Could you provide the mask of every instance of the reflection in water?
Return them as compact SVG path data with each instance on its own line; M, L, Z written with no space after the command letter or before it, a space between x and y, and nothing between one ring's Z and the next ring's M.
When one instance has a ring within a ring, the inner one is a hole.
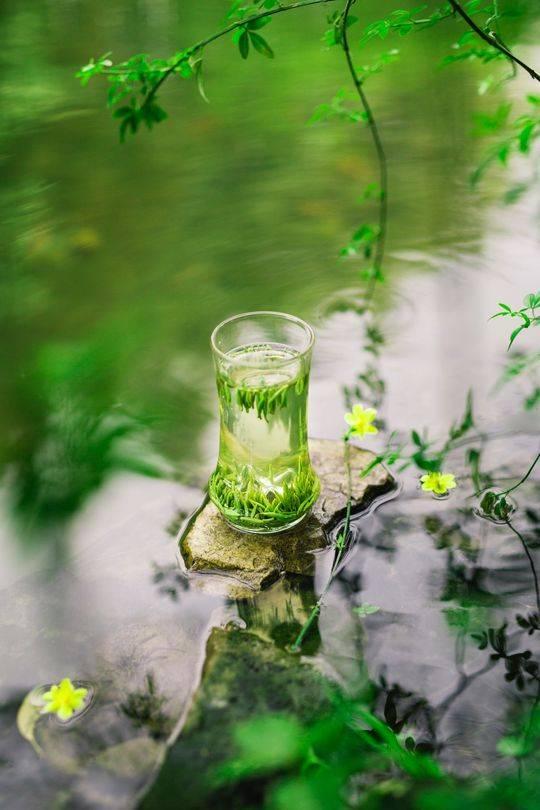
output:
M64 402L57 411L49 415L39 445L18 467L12 479L13 502L17 515L28 524L30 530L49 524L58 524L74 515L80 508L88 496L98 489L110 474L121 469L135 470L155 475L160 473L156 465L146 464L140 456L130 454L128 443L143 432L143 426L125 414L114 412L93 417L80 411L73 403Z
M528 558L514 542L508 525L496 525L477 518L459 493L457 506L447 502L434 514L428 501L394 501L357 528L357 548L339 579L347 584L353 602L377 603L383 609L364 620L367 631L364 658L372 681L376 681L381 689L375 705L394 730L401 730L439 753L443 762L458 774L489 769L498 734L485 737L485 727L503 729L508 713L521 702L520 693L534 704L540 683L538 642L525 644L524 640L534 637L537 626L536 612L516 613L517 605L536 605L534 558L532 572Z
M270 589L251 599L237 600L236 605L240 616L245 622L246 628L267 640L272 640L280 649L289 649L293 643L307 618L316 599L312 577L289 575ZM302 651L307 655L315 655L319 650L321 643L320 631L315 620Z
M152 581L157 587L158 592L162 595L169 597L173 602L177 602L179 598L179 594L189 589L189 581L187 577L179 568L177 563L173 563L160 566L153 562L153 568Z
M153 673L146 673L145 688L141 690L136 690L128 694L125 700L120 704L120 708L124 715L132 721L135 728L146 728L153 740L166 739L171 733L174 723L173 719L162 710L168 699L158 694Z

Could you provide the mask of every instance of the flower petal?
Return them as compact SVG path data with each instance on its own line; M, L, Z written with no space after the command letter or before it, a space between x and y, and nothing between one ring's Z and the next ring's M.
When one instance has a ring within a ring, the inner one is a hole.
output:
M59 719L64 721L70 719L73 714L73 709L69 706L64 704L59 708L57 712L57 716Z

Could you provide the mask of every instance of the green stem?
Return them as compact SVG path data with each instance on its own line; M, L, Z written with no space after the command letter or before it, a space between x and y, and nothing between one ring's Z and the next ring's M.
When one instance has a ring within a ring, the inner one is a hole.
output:
M369 286L367 296L367 303L369 304L373 296L376 284L382 272L385 249L388 213L388 182L387 159L376 121L361 82L354 67L348 38L347 25L349 14L352 6L357 0L347 0L343 14L341 31L343 48L349 72L366 115L367 123L371 133L379 165L380 200L379 207L379 228L373 265L374 273Z
M299 2L262 11L260 13L247 17L235 22L218 32L202 40L183 51L182 55L174 64L169 67L151 89L145 99L144 104L150 103L162 85L187 57L210 44L229 33L247 24L262 18L268 17L288 11L314 5L326 4L337 0L304 0L304 2Z
M347 473L347 490L348 494L345 521L344 527L337 540L337 553L332 566L329 577L316 603L313 607L307 619L291 647L291 652L298 652L301 648L304 639L311 627L314 621L319 614L325 598L337 572L342 558L350 528L352 505L352 476L350 460L349 434L345 434L344 439L345 462Z
M525 482L533 471L536 465L540 459L540 452L536 457L527 471L523 477L519 480L517 484L506 490L499 494L501 495L506 495L517 489L519 487Z
M491 46L501 52L510 60L524 69L535 81L540 81L540 76L535 70L513 54L500 40L495 38L481 29L467 13L456 0L449 0L450 4L456 13L460 15L470 28L480 37Z
M529 562L533 578L535 590L537 610L540 614L540 589L534 561L527 545L521 533L515 528L508 518L505 523L511 531L518 537L521 543Z

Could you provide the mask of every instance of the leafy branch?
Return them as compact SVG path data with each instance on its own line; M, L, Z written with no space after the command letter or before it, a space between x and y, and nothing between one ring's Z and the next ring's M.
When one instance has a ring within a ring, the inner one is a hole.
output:
M506 166L510 157L515 154L527 155L531 153L533 144L540 136L540 95L528 95L527 100L532 109L520 115L513 121L509 123L510 104L501 104L493 115L476 116L477 123L476 134L493 134L504 129L510 130L509 134L497 143L487 152L486 156L471 177L471 182L474 187L492 164L498 162ZM515 202L527 189L527 184L521 184L508 192L505 199L507 203Z
M127 132L136 133L143 122L149 128L165 119L168 115L157 102L157 94L165 82L174 74L186 79L195 75L201 95L206 99L202 82L202 53L205 47L231 32L243 59L249 56L250 46L263 55L272 58L274 53L268 43L257 31L274 15L306 7L331 3L337 0L304 0L289 5L269 4L260 11L235 21L221 30L178 52L169 59L150 59L144 54L136 56L124 62L114 65L107 54L96 60L92 60L76 74L84 85L96 75L106 76L111 84L108 97L108 105L112 108L127 96L131 96L130 102L115 110L114 116L121 119L120 136L123 141Z
M509 350L515 340L522 331L531 327L540 325L540 316L537 312L540 308L540 291L528 294L524 299L524 306L518 310L513 310L507 303L499 303L500 311L494 314L491 318L502 317L508 317L519 320L519 324L511 334L508 347Z
M417 430L412 430L410 436L410 442L400 443L396 442L396 432L391 434L385 447L362 472L362 477L366 476L379 464L385 464L391 466L401 461L398 471L403 471L412 465L425 472L440 472L448 455L475 426L473 408L473 400L472 391L468 392L463 416L451 426L445 441L437 448L437 443L431 439L425 432L421 433Z
M378 228L372 232L375 243L375 251L367 295L368 304L373 295L376 283L384 279L382 272L386 240L388 213L388 178L387 159L377 124L363 86L365 78L365 73L359 74L355 68L350 49L348 29L348 24L351 8L356 0L347 0L344 10L341 25L341 41L350 75L365 113L367 124L370 130L377 157L379 169L379 217Z
M514 63L522 68L536 81L540 81L540 75L530 66L516 56L503 44L502 40L489 30L487 32L481 28L477 24L457 0L447 0L452 8L467 24L477 35L494 48L498 50Z

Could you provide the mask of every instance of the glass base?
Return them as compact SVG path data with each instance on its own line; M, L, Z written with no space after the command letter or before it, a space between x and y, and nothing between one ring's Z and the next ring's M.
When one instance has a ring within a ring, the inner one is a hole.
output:
M246 528L245 526L237 525L227 518L220 512L222 518L231 528L240 533L245 534L268 535L273 535L287 532L303 523L311 513L311 509L305 514L293 521L285 525L270 529L260 529Z

